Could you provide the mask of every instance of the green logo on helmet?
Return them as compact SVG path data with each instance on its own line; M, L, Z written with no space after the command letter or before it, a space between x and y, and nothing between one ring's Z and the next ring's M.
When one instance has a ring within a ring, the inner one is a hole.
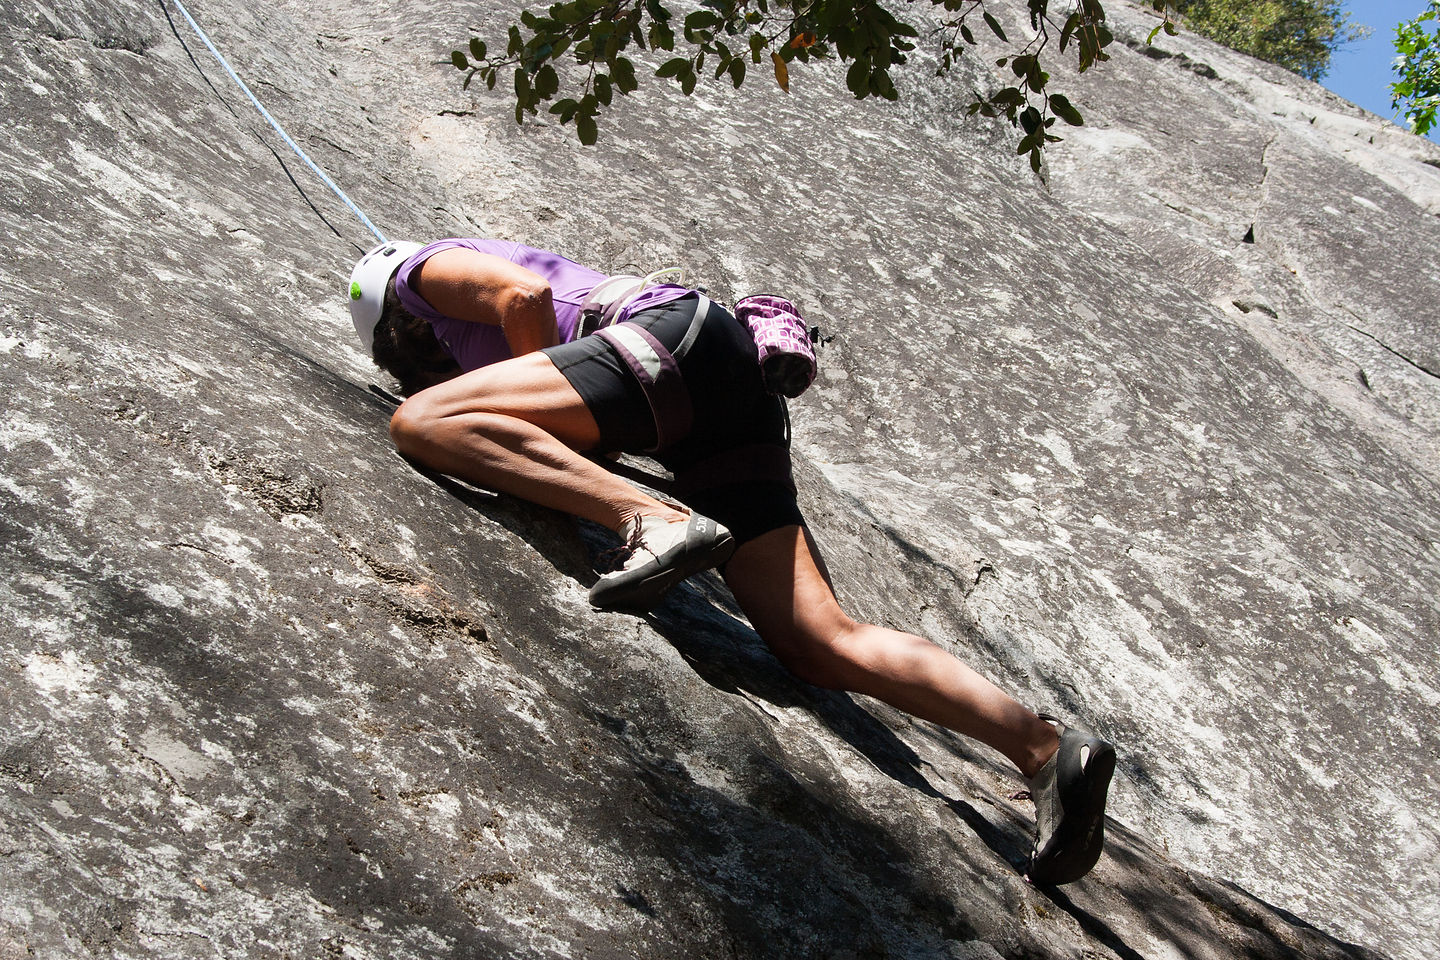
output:
M351 281L350 288L350 298L353 300L357 300L361 299L362 293L359 281Z

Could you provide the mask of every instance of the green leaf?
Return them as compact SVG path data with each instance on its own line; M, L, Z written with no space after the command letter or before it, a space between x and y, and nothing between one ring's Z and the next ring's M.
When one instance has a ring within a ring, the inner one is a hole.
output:
M628 58L617 58L612 67L612 76L617 87L622 94L628 94L638 88L634 65Z
M992 103L1002 106L1017 106L1024 101L1024 96L1018 87L1004 87L989 98Z
M594 80L595 94L598 100L602 105L609 106L612 101L612 85L610 77L604 74L597 74Z
M870 65L867 59L861 58L855 60L847 72L846 79L847 87L857 99L863 99L869 95L870 91L869 87Z
M1047 98L1051 110L1069 125L1079 126L1083 125L1083 119L1080 113L1063 94L1052 94Z
M1078 11L1071 14L1067 19L1060 36L1059 48L1062 54L1073 39L1076 31L1080 26L1083 19Z
M898 93L894 87L892 79L887 70L877 70L871 77L871 89L885 100L892 102L898 100Z
M729 68L729 73L734 87L737 89L742 85L747 71L747 64L745 60L739 56L731 60Z
M463 70L469 69L469 62L464 53L459 50L453 50L451 56L451 63L456 69Z
M561 123L568 123L576 112L579 106L578 102L571 98L566 98L558 101L551 105L548 112L559 117Z
M665 22L657 21L652 22L649 33L649 41L652 48L668 51L674 50L675 39L673 29Z
M968 26L962 23L960 26L960 33L965 42L971 45L975 45L976 41L973 33Z
M853 13L854 5L834 0L829 2L819 3L811 8L812 13L818 11L817 33L823 36L832 37L836 34L849 13Z
M673 77L678 76L681 72L689 67L690 61L684 57L676 57L667 61L657 69L655 75L660 78Z
M593 116L580 116L576 121L577 133L582 144L588 146L594 145L598 139L598 129L596 121Z
M478 60L482 60L486 59L487 48L485 43L478 38L472 38L469 43L470 52L474 59Z
M1003 42L1008 42L1008 39L999 23L989 11L983 12L983 18L993 33Z
M1041 156L1039 147L1037 146L1031 150L1029 159L1031 168L1036 174L1040 174L1041 170Z
M548 12L550 17L558 23L569 25L580 22L585 16L578 3L566 3L562 4L555 4L550 7Z
M692 94L697 82L697 77L693 67L691 69L687 61L687 70L681 75L680 79L681 91L683 95L688 96Z
M535 91L542 99L548 99L558 92L559 86L559 79L554 67L547 63L540 68L535 77L534 86Z
M699 10L691 13L685 18L684 27L686 31L696 31L711 28L719 25L722 21L717 15L707 10Z
M1164 24L1156 26L1147 36L1146 41L1147 46L1153 44L1155 39L1162 29Z

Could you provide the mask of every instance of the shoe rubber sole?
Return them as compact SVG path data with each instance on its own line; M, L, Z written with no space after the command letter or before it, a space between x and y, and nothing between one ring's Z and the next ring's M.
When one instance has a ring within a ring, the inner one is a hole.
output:
M1056 777L1063 817L1043 849L1034 851L1026 878L1036 885L1058 885L1073 882L1086 875L1098 861L1103 849L1106 800L1116 761L1115 748L1107 741L1068 730L1063 733ZM1082 764L1081 754L1088 749L1088 756Z
M589 592L590 604L598 610L647 612L669 590L688 577L726 562L736 547L734 537L722 528L718 528L710 544L678 545L653 562L644 566L633 576L602 577Z

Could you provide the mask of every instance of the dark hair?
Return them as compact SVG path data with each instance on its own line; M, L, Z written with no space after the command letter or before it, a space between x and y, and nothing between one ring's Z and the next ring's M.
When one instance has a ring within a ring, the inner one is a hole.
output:
M407 396L427 387L451 378L462 372L455 360L436 337L428 321L417 317L401 305L395 289L395 279L392 275L386 288L381 316L375 328L372 355L375 363L399 381L401 393Z

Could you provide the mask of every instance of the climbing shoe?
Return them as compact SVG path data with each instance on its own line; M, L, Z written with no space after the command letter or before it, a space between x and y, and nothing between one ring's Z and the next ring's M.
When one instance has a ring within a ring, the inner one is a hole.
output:
M1056 728L1060 741L1057 752L1030 781L1030 794L1036 806L1037 831L1026 878L1036 885L1058 885L1078 880L1091 870L1098 860L1103 848L1105 811L1108 788L1116 762L1114 747L1104 740L1070 728L1057 719L1042 714L1041 718Z
M601 577L589 592L590 603L599 610L648 611L666 591L688 577L725 562L734 551L736 544L728 529L705 516L692 512L686 520L667 523L660 517L639 517L631 522L626 542L619 550L621 567Z

